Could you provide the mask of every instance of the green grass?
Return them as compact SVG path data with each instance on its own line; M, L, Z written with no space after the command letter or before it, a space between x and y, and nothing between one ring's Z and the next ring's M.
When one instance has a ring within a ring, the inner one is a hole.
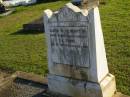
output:
M38 4L31 6L23 7L21 6L16 8L16 12L11 15L4 17L0 18L0 67L1 69L14 71L19 70L29 72L34 72L38 74L46 74L47 70L47 54L46 45L45 36L42 31L41 33L35 32L27 34L25 34L29 32L20 33L19 31L22 29L22 25L31 21L38 18L43 15L43 10L49 8L53 10L55 10L59 8L64 5L67 1L56 1L58 2L44 3Z
M103 30L104 34L105 42L106 49L108 62L109 66L110 72L116 76L117 86L118 91L120 91L126 94L130 95L130 25L129 27L130 23L130 1L128 0L109 0L106 5L100 7L100 11L101 15Z
M10 70L14 71L19 70L29 72L33 72L39 74L46 74L47 70L47 56L46 41L45 36L42 32L34 34L35 33L30 33L26 32L22 33L18 33L18 31L22 29L22 25L31 21L37 18L43 14L43 10L47 9L47 8L55 10L59 8L64 5L67 1L56 1L58 2L45 3L37 4L32 6L24 7L21 6L16 8L16 12L11 15L4 17L0 18L0 68L6 70ZM130 42L130 11L130 0L106 0L106 3L100 6L100 9L102 24L104 35L106 49L108 62L109 66L110 72L116 76L117 87L118 91L121 91L122 93L130 95Z

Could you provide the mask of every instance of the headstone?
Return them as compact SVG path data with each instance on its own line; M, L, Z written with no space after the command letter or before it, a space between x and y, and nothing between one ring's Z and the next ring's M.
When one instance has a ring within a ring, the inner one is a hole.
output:
M109 73L107 62L103 36L102 31L100 20L100 16L98 7L93 7L86 10L76 6L71 3L69 3L59 10L60 11L53 12L50 10L45 10L44 20L45 30L47 38L48 50L48 59L49 69L48 82L49 90L52 92L74 97L112 97L114 94L116 90L115 79L115 77Z

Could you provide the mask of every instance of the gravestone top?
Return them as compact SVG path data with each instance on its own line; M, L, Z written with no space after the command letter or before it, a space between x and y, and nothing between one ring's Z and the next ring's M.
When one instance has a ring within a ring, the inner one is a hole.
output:
M75 13L80 13L85 16L89 15L87 14L89 13L85 10L78 8L80 7L75 6L71 3L67 3L65 7L71 9L74 13L77 12ZM52 10L48 9L44 11L48 18L51 18L53 15L58 14L59 14L59 11L53 12Z

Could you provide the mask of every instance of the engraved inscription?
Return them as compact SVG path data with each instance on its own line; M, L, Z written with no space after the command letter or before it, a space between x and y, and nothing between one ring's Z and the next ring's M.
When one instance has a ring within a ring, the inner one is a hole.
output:
M51 41L51 46L66 46L71 47L69 46L74 47L80 47L87 48L88 44L87 41L88 43L87 39L84 38L87 38L87 35L85 34L86 30L85 28L76 29L68 28L52 28L50 29L51 35L50 33Z
M88 23L84 22L75 22L71 21L73 22L56 22L50 23L49 27L50 35L51 48L52 58L52 62L55 64L65 64L78 66L83 67L89 67L89 57L88 40Z

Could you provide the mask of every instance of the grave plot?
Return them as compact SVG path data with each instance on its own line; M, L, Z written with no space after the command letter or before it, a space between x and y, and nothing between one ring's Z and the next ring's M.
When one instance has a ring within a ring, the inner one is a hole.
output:
M44 30L43 17L41 17L27 24L24 24L23 26L23 30L30 31L39 31L43 32Z

